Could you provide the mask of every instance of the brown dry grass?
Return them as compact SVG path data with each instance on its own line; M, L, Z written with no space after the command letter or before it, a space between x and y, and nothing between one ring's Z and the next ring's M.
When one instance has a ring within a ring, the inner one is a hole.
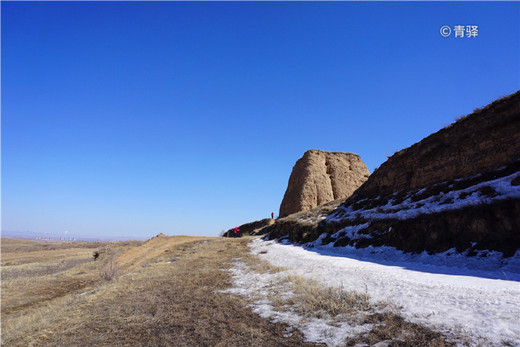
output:
M281 324L273 324L253 313L241 299L218 291L230 287L229 275L223 268L229 267L233 259L247 253L247 239L218 239L187 237L171 237L159 236L139 246L125 246L116 251L107 246L98 260L81 263L56 275L33 275L11 280L5 291L10 294L2 297L2 345L17 346L84 346L88 345L105 346L273 346L315 345L303 342L301 335L283 336L286 326ZM99 277L99 270L108 259L117 260L122 275L103 282Z
M24 252L37 251L54 250L76 248L98 248L107 243L101 242L49 242L6 238L1 238L1 247L2 253ZM137 244L141 242L137 241L129 241L127 242L118 242L121 243L135 243Z
M215 238L187 236L179 236L171 237L160 234L143 243L140 247L136 247L129 249L125 252L117 256L116 259L120 267L126 271L129 271L139 266L152 262L163 261L171 258L171 254L175 248L188 243L201 242Z
M230 276L227 270L237 257L250 264L253 271L274 273L286 270L254 257L248 251L247 244L251 239L203 238L186 236L170 237L160 235L144 243L98 244L96 249L85 247L72 250L63 246L59 249L37 249L37 245L31 244L25 260L19 246L9 248L17 257L12 256L10 262L17 265L2 266L2 275L9 279L2 280L2 329L1 344L7 346L252 346L312 346L317 344L303 342L303 336L297 331L286 337L287 325L271 322L252 312L246 300L221 291L230 287ZM364 309L368 299L361 294L357 296L321 287L315 282L290 276L289 281L295 293L292 304L308 316L347 314ZM364 315L365 322L377 323L375 328L367 334L348 341L350 345L361 342L371 344L398 336L404 336L403 340L395 341L389 345L420 345L443 346L445 342L442 336L423 327L409 323L393 313L373 313ZM118 264L107 281L99 276L107 264ZM92 261L93 250L99 250L101 254L98 261Z
M93 248L91 243L46 243L24 240L2 239L2 266L1 270L2 280L1 286L2 292L2 324L11 317L21 316L26 311L35 307L39 307L52 300L80 290L97 282L97 277L93 272L95 265L91 264Z
M269 299L277 311L293 311L306 318L322 318L335 323L345 321L352 325L373 324L372 330L352 337L345 342L345 346L366 345L370 346L380 343L389 346L398 346L409 347L424 346L437 347L454 346L453 342L449 341L442 334L424 326L407 321L399 314L400 308L390 303L379 302L372 303L368 294L344 290L343 288L327 287L316 281L301 276L287 275L284 279L272 285ZM242 258L249 266L251 271L260 272L277 273L288 269L275 267L264 261L249 255ZM466 343L465 337L458 336L459 342ZM288 286L293 295L280 294L286 292ZM264 298L256 297L257 301Z
M289 276L286 280L290 282L293 292L296 294L284 303L294 308L297 312L306 317L331 318L342 315L354 315L361 311L368 311L371 307L368 294L349 291L339 288L326 287L315 281L299 276Z
M1 238L1 267L31 263L41 263L70 258L71 256L88 254L92 255L93 251L101 247L120 248L134 247L143 244L139 241L103 242L40 242L36 241Z

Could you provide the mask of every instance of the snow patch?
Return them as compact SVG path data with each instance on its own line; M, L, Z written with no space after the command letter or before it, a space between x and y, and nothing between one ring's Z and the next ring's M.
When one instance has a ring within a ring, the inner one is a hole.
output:
M304 341L309 342L325 343L328 346L339 346L344 345L346 338L370 331L374 325L370 324L364 324L352 325L346 322L333 322L329 319L311 318L302 316L290 308L285 311L277 311L269 298L271 293L276 292L276 295L287 297L294 295L289 286L284 280L293 271L284 271L273 274L269 273L258 273L251 270L248 265L243 262L235 260L233 266L230 270L233 280L233 287L223 291L248 298L255 303L248 306L262 318L266 318L276 323L284 323L290 325L285 334L289 337L292 333L292 327L297 327L304 335Z
M256 239L249 244L252 253L274 265L289 268L288 272L312 279L331 287L342 287L347 290L367 292L373 302L391 302L403 308L401 314L410 321L421 324L442 332L456 340L460 333L467 337L472 345L502 346L506 341L515 346L520 346L520 326L517 321L520 315L520 252L500 265L500 254L491 251L487 258L468 257L448 251L441 255L430 256L425 253L413 256L388 248L374 249L336 248L317 245L310 250L300 247ZM267 316L299 324L307 336L326 341L328 328L320 328L322 322L309 322L310 326L301 325L301 317L285 317L271 311L273 307L264 302L262 307L259 302L256 309ZM248 288L254 287L272 275L257 274L244 283L236 277L237 284ZM355 333L354 327L343 326L335 330L335 338L326 343L332 345L349 334ZM332 256L333 252L342 249L342 256Z

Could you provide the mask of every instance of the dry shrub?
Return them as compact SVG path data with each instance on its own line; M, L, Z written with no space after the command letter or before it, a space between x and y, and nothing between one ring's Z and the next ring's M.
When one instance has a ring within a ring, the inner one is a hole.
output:
M118 276L119 271L118 269L118 265L117 260L116 262L113 255L110 259L103 264L99 271L99 275L101 279L105 281L109 281L113 279Z

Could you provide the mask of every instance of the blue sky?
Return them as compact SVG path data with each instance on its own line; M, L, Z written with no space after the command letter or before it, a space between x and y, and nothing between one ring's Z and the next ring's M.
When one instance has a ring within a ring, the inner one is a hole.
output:
M156 3L134 2L1 2L2 230L60 234L67 230L74 236L148 238L160 232L167 234L216 235L222 230L277 213L292 167L308 148L358 153L371 172L391 154L416 142L476 108L520 89L520 3L456 2L425 3L411 2L281 2L162 2ZM478 38L441 37L439 30L444 25L478 25Z

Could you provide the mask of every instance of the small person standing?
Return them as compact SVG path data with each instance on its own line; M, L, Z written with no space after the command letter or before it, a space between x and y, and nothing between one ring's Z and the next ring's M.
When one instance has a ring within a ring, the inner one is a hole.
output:
M236 238L239 231L238 227L235 227L234 230L234 238Z
M274 219L274 214L272 211L271 215L271 219Z

